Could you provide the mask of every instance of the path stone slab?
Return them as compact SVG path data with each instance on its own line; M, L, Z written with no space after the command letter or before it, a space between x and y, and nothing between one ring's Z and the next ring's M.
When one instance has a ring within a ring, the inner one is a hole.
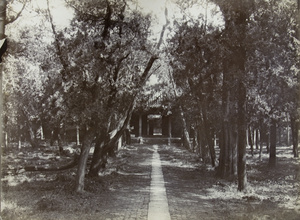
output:
M154 150L152 160L151 185L150 183L150 199L148 213L148 220L169 220L171 219L169 211L168 202L164 180L159 153L157 152L158 146L154 144Z

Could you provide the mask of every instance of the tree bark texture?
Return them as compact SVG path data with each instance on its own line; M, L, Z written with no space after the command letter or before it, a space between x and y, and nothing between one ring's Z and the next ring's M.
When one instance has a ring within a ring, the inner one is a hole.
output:
M207 105L205 100L203 98L203 107L200 109L202 109L203 121L203 125L204 129L205 137L209 150L211 162L212 167L215 167L215 161L216 157L215 152L213 138L213 132L211 131L212 127L208 119L207 112Z
M277 134L277 124L276 119L271 119L270 134L270 148L269 159L269 163L271 166L275 166L276 164L276 150Z
M293 151L294 157L299 157L298 147L299 135L299 121L295 118L297 117L292 116L290 117L291 119L291 129L292 137Z
M203 161L205 164L209 162L208 146L207 145L204 136L205 138L205 130L206 128L202 125L204 124L201 124L199 130L198 138L199 148L199 152Z
M0 62L0 164L2 164L2 147L1 147L3 143L3 101L2 82L3 66ZM1 10L0 17L0 39L3 39L5 36L5 32L6 14L6 0L1 0L0 3L0 12ZM2 181L0 181L0 199L2 202ZM2 177L2 169L0 169L0 177ZM2 208L0 202L0 209Z
M91 176L98 176L98 174L101 168L105 168L106 160L104 160L104 156L102 152L102 148L104 144L107 144L108 140L109 137L104 137L104 136L106 133L102 131L100 134L100 136L96 137L96 141L94 150L91 164L90 166L88 175Z
M82 144L80 157L79 159L77 173L76 177L75 188L76 192L83 192L84 190L84 183L86 171L86 165L91 147L93 141L94 141L95 134L95 130L96 129L92 128L87 131L83 138Z
M257 129L255 129L255 140L256 148L258 151L259 147L259 130Z
M232 166L231 171L232 169L232 173L235 177L237 174L237 163L238 157L237 153L238 139L237 129L235 127L231 133L232 145Z
M249 125L248 132L248 142L251 150L251 154L253 157L254 154L253 143L252 139L253 141L252 136L252 130L250 126Z
M125 116L124 115L124 120L119 120L123 122L116 130L115 134L111 137L110 138L110 134L109 134L104 131L102 131L102 135L99 137L97 139L92 161L89 172L89 176L98 176L99 172L101 168L105 168L107 161L108 154L115 150L115 147L118 141L122 136L127 128L130 122L131 116L133 111L135 99L134 99L129 107Z
M243 191L246 187L247 180L246 171L246 111L245 107L246 103L246 89L242 79L241 77L239 84L239 88L238 109L238 166L237 164L238 172L238 189L239 191Z
M29 141L30 143L33 148L37 148L39 144L39 143L36 137L36 132L31 125L30 127L29 125L29 131L30 137Z
M235 128L234 124L236 123L232 116L235 112L234 108L234 104L232 94L230 90L229 82L232 76L227 70L228 64L226 64L224 70L223 86L222 105L223 117L222 128L220 138L220 157L219 161L220 161L218 169L218 173L220 177L225 178L231 177L233 173L232 170L233 166L233 146L234 142L233 137L234 137L233 133Z
M183 144L190 152L192 149L192 147L190 141L190 136L187 128L186 119L185 119L183 110L181 106L179 108L180 112L180 116L183 128Z
M222 99L223 103L223 111L224 117L223 122L222 143L220 161L221 174L229 175L232 174L232 165L233 163L232 150L234 142L232 133L235 129L233 125L237 124L238 140L237 145L238 157L237 161L238 177L238 190L241 191L245 189L246 185L246 108L246 87L244 82L245 72L246 53L244 41L245 41L246 33L247 19L251 13L249 12L251 3L244 1L232 1L214 0L219 5L224 17L225 22L224 39L227 43L226 48L231 52L225 53L226 58L223 62L223 95Z

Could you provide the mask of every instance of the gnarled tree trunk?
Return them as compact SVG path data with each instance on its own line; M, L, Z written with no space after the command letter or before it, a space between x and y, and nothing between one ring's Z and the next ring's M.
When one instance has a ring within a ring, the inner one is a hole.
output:
M95 150L94 152L92 161L89 172L89 176L98 176L100 169L105 167L107 161L108 153L115 150L114 149L114 148L119 139L120 138L121 138L127 128L130 121L134 106L134 104L135 100L133 100L127 111L127 114L125 115L123 120L121 120L121 123L119 127L115 129L114 135L110 137L110 134L103 134L96 142Z
M83 192L84 190L84 183L86 171L86 166L88 158L92 143L94 141L95 135L95 128L91 128L85 132L83 139L81 148L81 152L78 164L77 174L76 177L75 188L76 192Z

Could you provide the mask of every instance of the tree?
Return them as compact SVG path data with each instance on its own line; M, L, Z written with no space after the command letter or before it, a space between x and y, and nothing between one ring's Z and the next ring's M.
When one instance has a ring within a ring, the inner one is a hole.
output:
M60 60L63 83L66 87L65 100L67 104L69 118L73 118L85 128L78 168L76 182L76 191L81 192L84 188L85 167L89 152L93 142L96 143L89 175L98 175L99 170L105 165L107 156L114 154L115 145L127 127L134 107L137 95L141 90L146 81L152 73L151 69L158 57L156 51L161 43L161 40L153 51L148 41L150 18L136 11L128 10L127 1L96 1L92 0L84 3L73 1L68 2L75 11L75 17L71 26L67 31L70 37L65 37L57 31L52 19L50 8L48 6L48 13L51 25L57 56Z
M22 136L28 138L33 147L39 144L36 138L36 131L43 125L49 124L48 129L53 128L54 124L58 122L62 115L57 112L50 113L59 106L62 110L64 104L55 102L54 97L58 98L61 90L58 86L59 76L56 72L58 67L55 63L53 51L47 39L49 32L45 31L45 24L43 27L39 24L21 25L23 20L19 20L8 27L8 33L14 32L14 36L10 38L10 42L9 53L11 54L7 59L7 64L4 68L7 73L4 77L5 111L5 128L6 132L10 132L11 137ZM20 127L23 127L23 131L30 131L20 133ZM34 32L29 30L35 25ZM42 19L41 23L46 24ZM52 119L48 119L51 115Z
M218 59L217 51L218 47L216 40L219 33L211 27L207 28L197 22L189 25L183 22L182 24L177 23L176 32L169 42L169 46L168 50L170 63L173 73L171 76L175 83L177 88L180 89L181 97L178 97L186 116L188 115L187 119L192 122L191 126L195 128L195 134L200 133L197 136L198 147L201 147L200 151L202 158L205 162L207 156L206 149L208 147L210 154L212 166L215 166L215 160L214 145L213 141L214 133L217 129L214 116L215 110L218 109L217 93L219 80L219 69L218 65L213 65ZM212 111L208 109L213 109Z
M17 19L19 17L23 10L25 6L26 1L25 0L22 8L14 18L15 19L7 19L7 14L6 15L7 9L7 4L6 0L1 0L0 3L0 40L4 40L2 39L5 38L5 30L6 24L11 23ZM3 68L1 63L0 66L0 147L2 146L3 140L3 114L3 100L2 85L2 81L3 75L2 77L3 72L2 68ZM0 149L0 163L1 165L2 161L1 157L2 153ZM2 197L1 198L2 195L0 193L0 201ZM3 52L4 52L3 48L0 48L2 51ZM0 176L2 176L1 174L1 170L0 172ZM1 185L0 183L0 188L2 188ZM9 16L11 14L9 13L8 13Z
M291 121L292 137L293 149L294 157L299 157L299 151L298 147L299 139L299 120L300 116L299 109L299 96L298 98L300 91L299 84L300 80L299 77L299 73L297 79L297 84L296 88L293 89L293 97L295 97L294 101L293 99L294 106L293 104L293 109L291 112L290 117ZM296 37L299 41L300 37L300 14L299 16L300 10L300 3L298 0L297 2L297 8L295 17L296 23ZM295 53L299 54L299 50Z
M295 95L288 97L291 91L297 91L296 76L297 54L295 53L296 43L294 39L294 21L290 19L289 12L293 7L291 3L284 4L276 1L257 2L253 1L228 1L216 0L215 2L219 7L223 14L225 26L220 33L201 35L196 34L204 25L193 22L188 22L184 25L179 26L177 32L174 36L171 48L172 53L171 64L174 69L174 78L192 109L197 109L192 103L201 103L199 110L202 111L201 120L206 112L211 111L211 106L207 104L208 97L212 96L217 103L221 103L220 110L213 113L213 117L221 119L222 123L220 127L220 162L218 168L220 176L225 177L234 176L237 170L238 178L238 189L243 190L246 185L246 133L247 123L258 126L258 120L265 120L272 124L271 134L274 138L278 121L285 113L294 109ZM276 138L271 140L270 162L276 153ZM213 88L211 85L223 85L218 93L214 91L205 90L206 84ZM199 76L206 74L218 80L211 84ZM206 61L209 57L214 61L215 69L211 68ZM205 44L198 48L199 39L204 40ZM211 50L214 56L207 56ZM197 117L191 113L193 120ZM211 123L211 118L208 118L207 122ZM188 53L192 51L193 57ZM193 28L191 24L196 24Z
M256 111L252 117L256 117L260 120L266 120L270 127L271 144L270 155L270 163L275 165L276 157L276 128L285 117L285 113L291 114L292 122L295 115L296 109L298 85L297 80L297 67L299 63L297 56L297 43L295 40L295 8L290 0L283 3L275 1L264 1L257 4L257 8L250 19L249 28L249 36L248 40L249 54L247 68L249 72L248 79L251 83L249 85L249 99L254 101L249 102ZM264 10L259 9L264 8Z
M237 145L237 161L238 183L238 189L241 191L245 189L246 185L246 93L247 95L245 78L246 74L245 68L247 57L245 43L247 27L247 22L252 12L252 1L220 1L214 1L220 8L223 14L225 22L225 28L223 31L221 40L223 45L224 52L222 61L223 63L223 84L222 107L224 116L223 121L223 125L220 145L221 149L220 156L220 163L219 167L221 175L224 176L232 175L234 173L235 159L231 153L236 151L234 146ZM237 140L233 137L238 137ZM236 132L237 136L233 134Z

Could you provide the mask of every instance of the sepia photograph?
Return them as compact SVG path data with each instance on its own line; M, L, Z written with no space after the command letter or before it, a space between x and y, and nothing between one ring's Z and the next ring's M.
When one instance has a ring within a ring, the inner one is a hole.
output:
M0 206L0 220L300 220L300 161L299 157L300 113L300 0L0 0Z

